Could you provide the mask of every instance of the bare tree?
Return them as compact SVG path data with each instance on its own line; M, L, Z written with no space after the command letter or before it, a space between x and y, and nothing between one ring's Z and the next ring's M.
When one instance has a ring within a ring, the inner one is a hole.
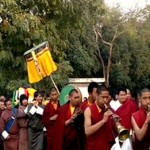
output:
M112 62L112 56L113 48L116 38L117 38L126 31L119 32L118 30L118 26L116 26L114 34L112 40L108 42L109 41L104 40L103 37L102 33L101 31L102 27L101 25L99 26L94 26L93 29L96 37L96 41L99 46L98 40L99 40L103 43L109 47L108 56L107 65L105 65L103 58L101 54L101 50L99 48L98 52L98 56L102 65L103 71L103 75L105 79L105 84L108 88L109 86L109 81L111 68Z

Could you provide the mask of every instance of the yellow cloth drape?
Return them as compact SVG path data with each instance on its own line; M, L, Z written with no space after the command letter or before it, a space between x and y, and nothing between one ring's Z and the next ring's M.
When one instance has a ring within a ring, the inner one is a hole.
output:
M47 48L47 47L43 49L37 53L32 53L32 57L25 60L27 60L27 68L29 81L30 83L34 83L39 81L45 77L50 75L52 73L57 70L57 67L54 62L51 55L49 48Z

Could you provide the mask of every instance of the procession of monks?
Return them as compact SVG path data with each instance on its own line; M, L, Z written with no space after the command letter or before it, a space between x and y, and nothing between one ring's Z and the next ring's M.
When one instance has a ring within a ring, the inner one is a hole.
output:
M138 94L138 102L132 98L128 89L124 88L118 88L116 92L116 97L115 99L111 97L110 92L106 87L95 82L91 82L87 87L89 96L81 103L79 90L71 89L68 94L68 101L64 105L60 106L59 99L59 94L56 88L52 87L50 90L48 97L49 101L44 103L44 93L40 91L35 91L32 103L28 103L28 96L23 93L19 98L19 107L13 107L11 99L1 96L0 97L0 150L150 150L150 89L144 87Z

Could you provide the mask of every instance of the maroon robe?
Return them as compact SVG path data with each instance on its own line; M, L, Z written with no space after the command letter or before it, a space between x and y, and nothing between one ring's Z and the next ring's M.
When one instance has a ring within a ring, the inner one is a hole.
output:
M150 148L150 122L148 125L147 131L145 135L141 141L139 141L136 137L135 142L134 146L135 150L149 150ZM138 111L133 114L133 117L139 128L143 128L142 127L146 119L146 115L147 115L145 111L144 112L143 108L140 108Z
M77 150L81 149L79 147L79 143L77 131L73 125L74 124L65 125L65 121L69 119L71 116L70 107L69 102L65 104L61 107L60 108L58 112L58 116L55 123L54 130L54 134L55 134L52 140L52 150Z
M19 135L19 150L26 150L30 149L28 147L28 118L26 114L24 113L24 109L27 107L20 105L18 109L18 115L17 113L18 123L20 128Z
M58 113L59 103L58 104L57 109L55 109L51 102L51 101L45 106L42 118L43 125L46 127L46 131L47 137L46 135L47 139L47 144L46 148L47 150L51 150L52 145L51 142L53 135L54 126L55 122L54 120L50 120L50 116L51 117L57 114Z
M132 127L131 123L131 119L132 113L136 112L138 108L137 107L137 106L132 100L128 99L115 111L114 110L115 114L116 114L120 117L121 121L120 119L121 126L122 124L126 129L130 130Z
M5 140L4 141L4 150L18 150L19 140L19 128L17 120L17 118L15 118L15 120L9 132L10 138L11 139ZM8 110L4 110L2 113L0 121L0 132L2 133L5 129L6 124L11 117L13 116L13 112Z
M111 122L111 118L109 118L107 122L100 128L94 133L91 135L87 136L86 141L86 150L110 150L112 143L114 140L114 138L112 132L112 128L110 122ZM97 107L96 104L94 104L89 107L91 111L91 117L92 125L96 124L98 122L103 119L104 112L103 111L99 112Z
M86 111L85 110L88 106L88 99L86 100L85 101L81 103L80 107L82 111Z

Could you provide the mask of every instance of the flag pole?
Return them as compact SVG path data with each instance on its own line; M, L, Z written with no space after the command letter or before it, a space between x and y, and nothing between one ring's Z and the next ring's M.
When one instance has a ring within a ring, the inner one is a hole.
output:
M54 86L59 94L60 94L60 93L56 84L52 77L52 75L50 75L50 78Z

